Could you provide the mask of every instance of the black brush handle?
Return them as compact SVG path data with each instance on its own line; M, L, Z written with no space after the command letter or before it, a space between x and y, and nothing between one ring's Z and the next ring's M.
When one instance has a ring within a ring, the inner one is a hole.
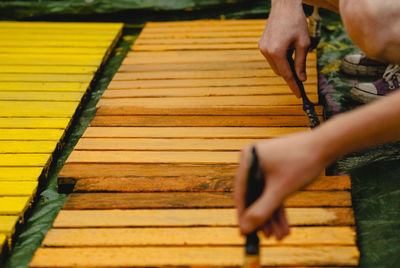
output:
M320 124L319 118L318 117L315 111L313 103L309 100L305 92L305 90L302 82L298 77L295 69L295 65L292 57L293 53L293 49L289 49L287 54L287 58L295 80L300 90L301 95L303 103L303 110L306 114L309 120L311 128L314 128Z
M248 172L247 176L247 180L245 200L245 207L247 208L257 200L261 195L264 189L265 183L263 171L261 170L255 146L253 145L251 155L251 163ZM245 249L247 255L259 255L259 239L257 235L257 231L255 231L246 235L246 242Z

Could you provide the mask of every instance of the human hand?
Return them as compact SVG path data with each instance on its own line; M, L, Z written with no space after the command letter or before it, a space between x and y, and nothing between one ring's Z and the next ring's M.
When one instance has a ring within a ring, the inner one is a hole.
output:
M272 6L268 21L263 34L259 42L259 48L261 52L267 60L276 74L282 76L296 96L301 97L300 92L289 65L287 61L287 52L290 48L295 50L295 67L297 75L301 81L307 80L305 63L310 43L307 21L302 8L302 0L272 0Z
M287 196L305 186L318 176L329 163L322 152L317 148L313 131L306 131L299 133L261 142L256 144L257 155L259 159L260 166L265 175L265 187L261 197L252 204L249 208L245 209L245 199L247 174L251 158L251 146L247 147L243 149L240 157L240 163L235 180L235 201L238 212L238 220L240 229L243 234L247 234L257 229L262 230L267 237L274 235L279 240L289 234L289 225L287 221L282 203Z

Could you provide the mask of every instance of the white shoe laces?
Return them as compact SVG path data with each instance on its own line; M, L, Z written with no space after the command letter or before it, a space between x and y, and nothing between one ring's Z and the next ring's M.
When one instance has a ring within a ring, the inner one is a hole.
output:
M400 83L400 65L390 64L389 64L385 70L384 74L383 75L383 79L389 84L389 88L394 90L395 86L393 83L394 78L396 77Z

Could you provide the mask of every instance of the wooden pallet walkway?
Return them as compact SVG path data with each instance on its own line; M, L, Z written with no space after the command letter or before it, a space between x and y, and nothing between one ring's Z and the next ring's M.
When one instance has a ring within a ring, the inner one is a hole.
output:
M16 229L17 224L22 222L24 214L28 209L34 199L38 186L40 174L45 174L52 160L52 154L58 149L62 147L62 140L81 101L89 87L94 75L108 56L121 35L122 24L116 23L58 23L36 22L8 22L2 21L0 25L1 38L0 43L0 197L0 260L2 253L11 248L11 240Z
M70 156L59 176L59 187L73 190L31 263L31 267L119 267L190 266L240 266L243 259L243 238L239 236L232 196L234 175L237 164L239 150L245 145L259 140L308 129L308 122L301 108L301 101L292 95L282 79L274 75L257 48L257 39L261 34L266 21L260 20L238 21L204 21L148 23L142 32L97 106L97 114ZM292 231L291 235L281 242L270 239L262 239L262 262L264 266L317 267L357 267L359 254L355 242L354 220L350 192L350 180L348 176L320 176L313 184L293 195L285 202ZM310 100L318 102L315 52L311 53L307 61L309 79L305 84ZM317 107L318 114L322 115L322 107Z

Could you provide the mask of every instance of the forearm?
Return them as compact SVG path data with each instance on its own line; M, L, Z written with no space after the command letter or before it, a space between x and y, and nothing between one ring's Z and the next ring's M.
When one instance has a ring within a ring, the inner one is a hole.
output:
M328 164L346 154L352 152L378 144L394 141L400 139L400 92L396 92L391 95L385 97L380 100L347 113L342 114L335 117L320 126L313 131L313 137L316 141L316 145L320 150L321 156Z

